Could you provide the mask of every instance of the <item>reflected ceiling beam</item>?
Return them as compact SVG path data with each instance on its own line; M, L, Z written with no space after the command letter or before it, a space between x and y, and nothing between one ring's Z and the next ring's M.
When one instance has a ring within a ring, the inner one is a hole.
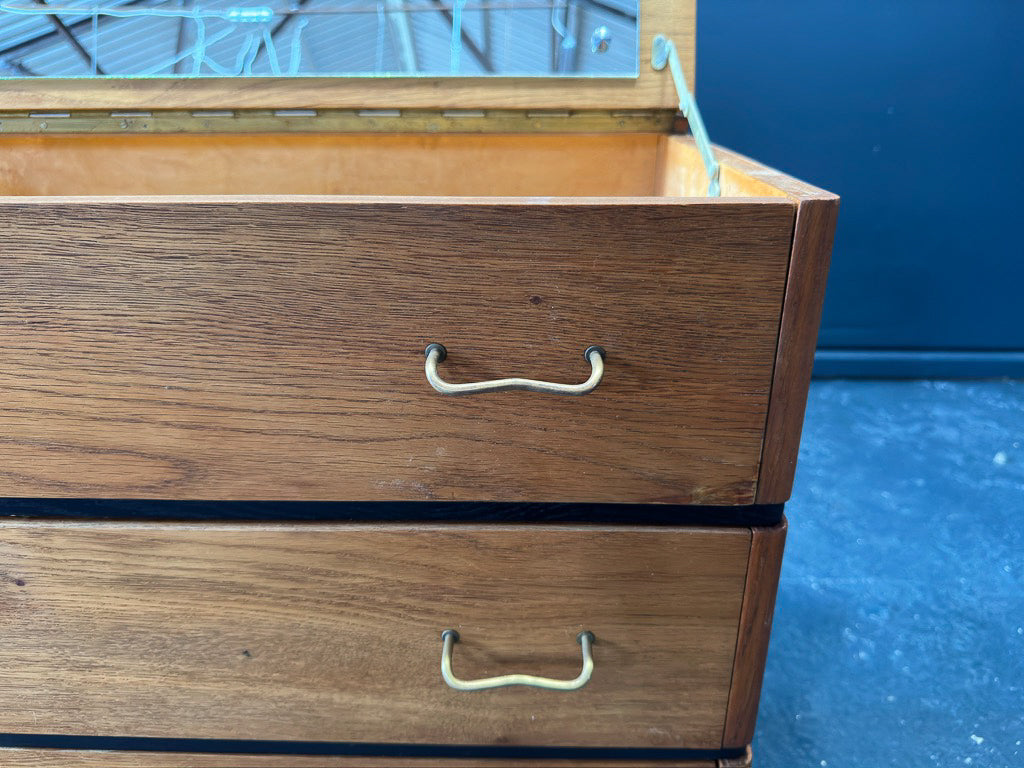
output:
M0 49L0 57L16 54L39 45L45 44L61 37L60 33L56 29L10 45L5 48ZM91 26L92 18L86 18L65 26L70 31L74 32ZM128 7L140 4L148 0L130 0L122 4L118 7ZM102 26L118 19L111 17L100 16L98 23Z
M57 32L79 55L92 70L99 75L106 74L95 60L94 54L91 54L82 44L75 35L73 31L61 20L56 13L45 14ZM34 0L39 6L47 6L46 0Z
M493 30L491 8L490 3L482 8L483 49L489 60L493 63L493 43L492 34Z
M307 0L296 0L292 9L285 12L283 17L270 31L270 38L276 41L277 34L281 32L297 14L296 12L309 2ZM254 63L265 48L265 42L261 38L257 45L256 53L252 60Z
M184 49L187 36L187 26L188 17L183 15L179 20L175 48L175 62L172 69L172 74L180 74L183 68L185 59L180 59L179 57ZM182 0L182 6L184 9L186 2Z
M489 56L480 49L472 39L463 27L460 31L461 42L470 52L486 72L490 73L494 72L493 64ZM454 29L454 24L453 15L451 9L445 5L444 0L431 0L439 12L444 16L448 23L450 28Z
M637 21L637 15L628 12L598 0L582 0L583 3L595 9L618 17L634 23Z
M9 71L19 75L32 77L40 74L32 70L21 62L12 60L0 59L0 72L5 71Z
M560 29L554 27L554 17L552 20L553 24L555 49L554 56L554 69L556 73L563 74L578 70L579 54L579 37L581 26L582 14L579 10L579 5L573 0L569 0L565 6ZM557 13L562 9L554 8L553 13Z
M405 0L384 0L385 7L391 33L402 71L414 73L418 70L413 33L408 13L405 8Z

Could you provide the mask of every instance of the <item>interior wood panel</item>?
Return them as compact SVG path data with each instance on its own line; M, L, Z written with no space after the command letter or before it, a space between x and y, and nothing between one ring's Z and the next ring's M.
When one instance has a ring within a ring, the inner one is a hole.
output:
M0 522L0 629L5 639L0 648L0 732L116 736L448 744L718 748L722 735L751 537L750 529L610 528L581 526L221 525ZM596 635L594 677L581 691L565 692L513 687L465 694L446 687L440 676L441 631L451 626L462 634L454 654L455 673L468 679L518 671L568 679L578 674L581 655L575 636L586 628Z
M518 135L338 134L332 135L264 134L256 135L77 135L0 137L0 195L143 195L278 194L496 196L647 196L654 194L658 135Z
M701 159L690 137L655 134L532 135L524 134L271 134L141 135L68 134L0 137L0 194L49 196L86 195L332 194L339 195L637 197L647 196L704 197L708 186ZM736 162L718 147L722 161L721 183L723 197L786 197L784 177L765 176L761 168L738 157Z
M0 421L0 492L3 496L196 499L589 501L748 505L754 500L795 206L788 201L575 203L408 199L289 198L97 198L72 200L4 198L0 203L5 229L0 262ZM579 398L510 391L455 399L438 394L424 380L423 349L434 340L449 347L441 374L456 382L519 375L566 383L587 378L583 349L597 343L608 350L605 378L594 392Z
M656 195L684 197L701 197L707 194L708 178L701 155L691 137L666 135L659 138L655 191ZM776 179L767 180L751 173L741 170L731 163L731 153L727 153L719 147L713 147L720 169L719 178L722 197L786 197L786 192L774 183ZM755 173L764 168L756 167L746 169Z

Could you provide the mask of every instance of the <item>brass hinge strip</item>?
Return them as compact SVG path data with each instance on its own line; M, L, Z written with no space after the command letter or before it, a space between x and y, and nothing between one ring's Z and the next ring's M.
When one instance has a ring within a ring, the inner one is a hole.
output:
M159 110L0 112L0 134L50 134L273 133L590 133L667 132L671 130L675 113L671 110L630 111L598 110L575 110L569 111L496 109L474 110L287 109L271 110L265 109L209 110Z

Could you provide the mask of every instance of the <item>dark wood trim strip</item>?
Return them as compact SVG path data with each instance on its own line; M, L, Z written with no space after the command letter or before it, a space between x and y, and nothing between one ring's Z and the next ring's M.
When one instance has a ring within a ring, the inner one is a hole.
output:
M542 764L530 759L519 760L468 758L337 757L311 757L249 754L243 755L222 755L198 753L87 750L0 748L0 764L7 768L65 768L70 765L80 768L376 768L522 768L654 768L712 768L727 764L725 760L678 761L632 760L626 762L605 760L545 759Z
M798 207L769 404L756 499L757 504L784 503L791 495L807 395L809 387L840 198L823 192L820 197L801 200Z
M55 734L24 734L0 733L0 755L4 748L17 748L122 752L127 751L180 754L197 753L212 755L268 755L369 758L400 758L411 762L416 759L517 760L696 761L739 758L745 754L744 749L659 748L561 747L490 745L441 745L410 743L379 744L375 743L293 741L105 736L71 736Z
M730 692L723 734L723 748L734 749L749 745L753 738L770 635L774 608L788 523L785 518L777 525L769 528L752 527L752 539L740 619Z
M643 504L590 504L523 502L336 502L175 500L0 498L0 517L80 520L246 522L418 522L453 523L512 523L535 524L568 523L590 524L739 527L773 526L783 518L783 505L718 506Z

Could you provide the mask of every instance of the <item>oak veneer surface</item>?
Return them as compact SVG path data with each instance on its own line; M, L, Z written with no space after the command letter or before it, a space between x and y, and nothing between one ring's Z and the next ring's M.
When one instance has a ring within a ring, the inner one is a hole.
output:
M0 496L102 498L585 501L745 504L754 502L795 208L790 200L661 202L657 199L578 202L254 197L250 198L0 199L5 231L0 247L0 424ZM423 373L423 348L431 341L448 346L441 375L458 382L518 375L567 383L587 378L583 348L598 343L608 351L605 378L594 392L576 399L516 391L450 399L429 388Z
M0 732L129 736L445 744L720 748L750 544L750 529L618 528L567 526L303 526L26 523L0 523L0 633ZM594 678L580 691L562 692L517 687L463 694L446 687L439 673L440 631L451 626L462 634L454 653L454 673L466 679L515 672L573 678L581 666L576 634L587 628L596 634Z

